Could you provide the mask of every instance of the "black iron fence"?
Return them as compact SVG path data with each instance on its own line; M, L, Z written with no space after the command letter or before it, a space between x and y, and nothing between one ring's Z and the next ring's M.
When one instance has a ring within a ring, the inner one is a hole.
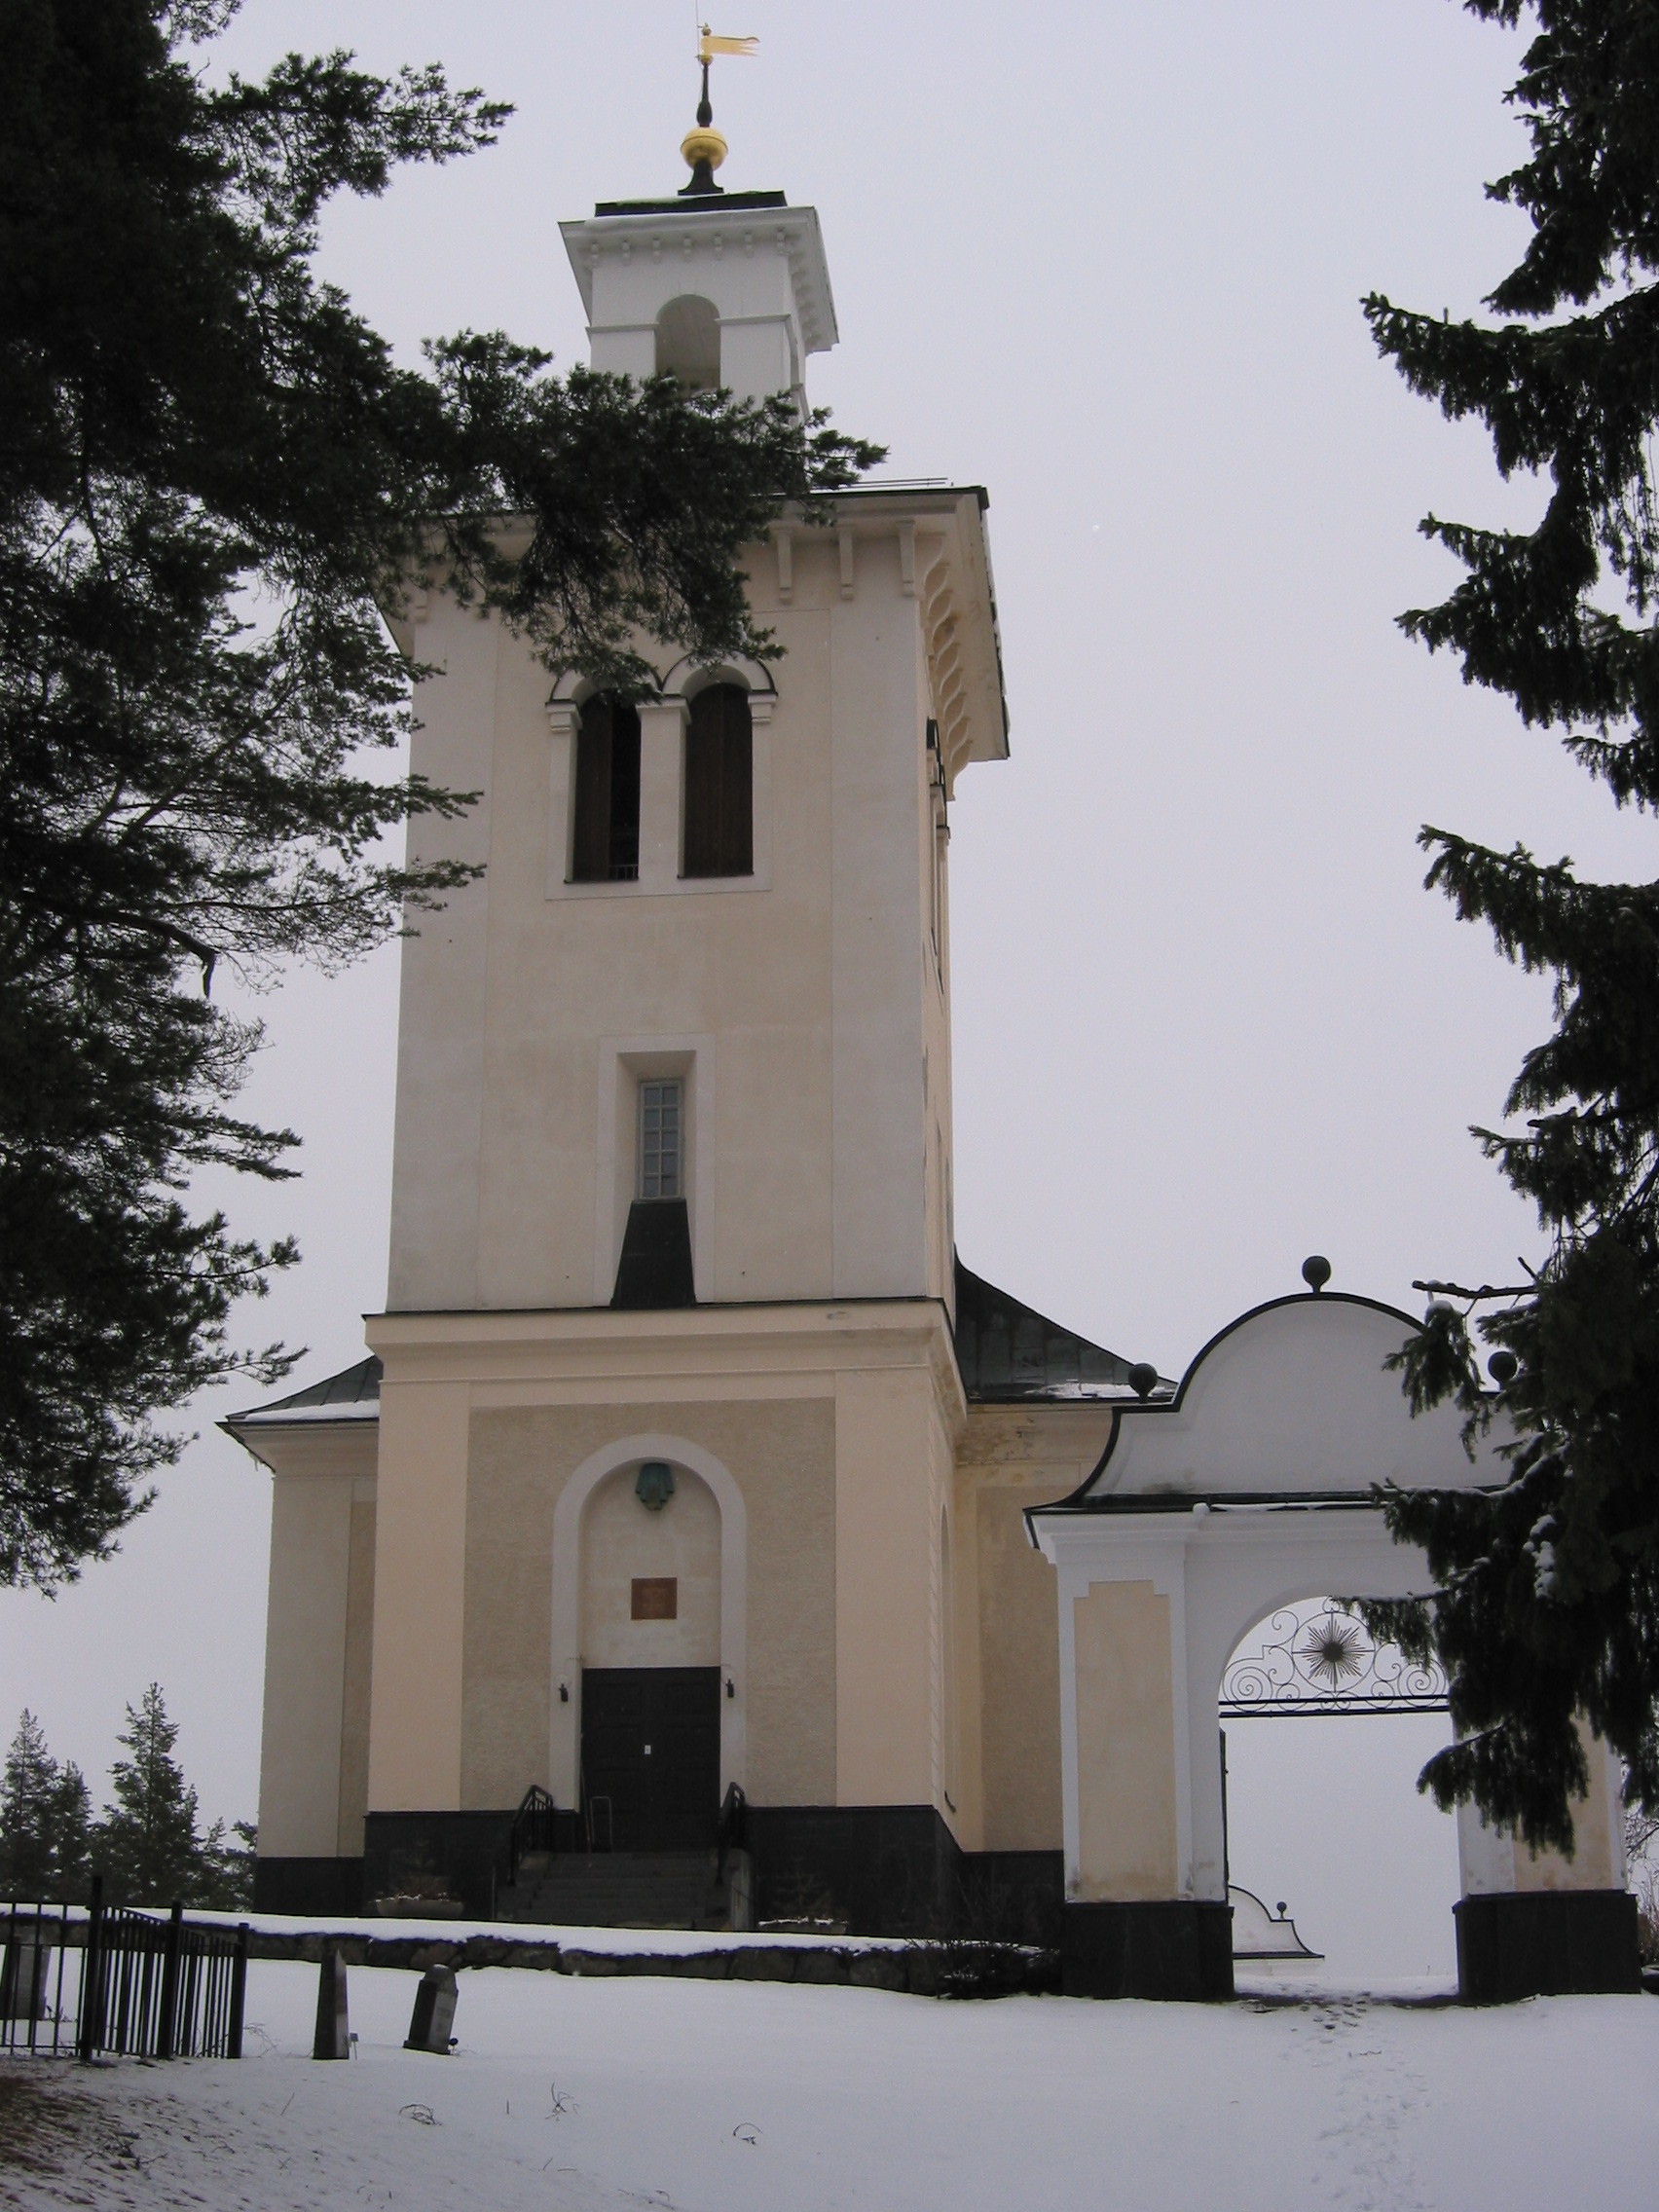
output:
M90 1907L13 1901L0 1921L5 1946L0 1962L0 2049L92 2060L96 2055L241 2057L249 1932L247 1923L232 1929L186 1923L179 1904L168 1915L103 1905L100 1881L94 1879Z

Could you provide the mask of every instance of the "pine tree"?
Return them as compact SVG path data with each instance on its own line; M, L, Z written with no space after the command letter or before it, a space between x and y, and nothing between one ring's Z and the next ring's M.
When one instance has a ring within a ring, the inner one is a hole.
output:
M84 1897L90 1874L91 1806L84 1778L72 1761L60 1766L51 1755L39 1721L25 1709L0 1779L0 1896L43 1899L69 1899Z
M198 1791L186 1783L173 1753L179 1728L167 1717L160 1685L152 1681L136 1707L127 1706L127 1730L117 1739L132 1755L112 1767L115 1803L107 1808L93 1842L110 1902L143 1905L208 1902L203 1892L212 1886L214 1869L208 1855L208 1841L198 1829Z
M411 677L382 620L428 580L500 611L550 664L638 690L651 682L641 639L710 660L777 649L752 623L737 561L784 501L838 488L877 454L777 399L763 404L573 371L498 334L455 336L411 368L313 268L321 207L337 193L381 194L401 163L448 160L490 144L510 111L425 69L377 79L341 55L285 57L262 82L214 81L199 52L235 14L236 0L0 0L0 1580L55 1584L107 1550L184 1442L151 1417L246 1365L228 1336L232 1308L296 1256L288 1240L262 1247L180 1196L201 1166L283 1178L297 1138L231 1111L259 1034L210 997L216 969L267 983L297 958L330 969L353 959L474 872L452 863L391 862L382 838L420 815L453 815L468 797L376 772L371 756L407 736ZM286 1361L273 1346L250 1363L269 1382Z
M214 1824L203 1840L202 1880L196 1900L201 1906L223 1911L244 1911L252 1908L258 1827L252 1823L238 1821L228 1826L221 1821Z
M45 1899L55 1895L55 1814L61 1776L50 1753L41 1725L25 1708L9 1751L0 1785L0 1895L18 1899Z
M1543 1241L1517 1283L1421 1282L1435 1302L1400 1360L1413 1407L1454 1399L1473 1431L1514 1424L1508 1481L1493 1494L1392 1495L1387 1512L1396 1535L1425 1545L1437 1591L1422 1604L1372 1608L1377 1627L1445 1663L1459 1740L1430 1762L1422 1779L1442 1805L1470 1800L1533 1843L1568 1844L1570 1800L1587 1774L1574 1719L1581 1713L1628 1765L1630 1799L1659 1810L1659 883L1586 883L1567 859L1544 863L1520 844L1501 852L1431 826L1429 884L1450 896L1460 918L1487 923L1507 959L1555 978L1554 1032L1528 1053L1504 1106L1508 1125L1474 1132L1513 1187L1535 1205ZM1485 302L1496 323L1411 313L1375 294L1365 306L1380 350L1451 419L1484 422L1500 474L1542 480L1543 511L1532 530L1492 530L1429 518L1420 527L1467 571L1444 603L1401 617L1409 636L1460 656L1464 679L1511 697L1527 726L1559 731L1567 752L1619 806L1659 807L1659 532L1652 459L1659 381L1659 0L1464 0L1471 14L1509 27L1535 19L1511 101L1525 119L1532 158L1487 191L1531 218L1527 252ZM1477 1366L1481 1345L1493 1347L1489 1389Z
M75 1900L86 1895L92 1870L93 1828L91 1798L84 1776L73 1761L64 1761L54 1795L52 1813L54 1857L52 1897Z

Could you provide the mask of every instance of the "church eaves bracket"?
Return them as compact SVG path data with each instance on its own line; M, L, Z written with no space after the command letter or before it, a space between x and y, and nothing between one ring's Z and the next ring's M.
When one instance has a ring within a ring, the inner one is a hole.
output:
M776 555L778 573L778 596L782 604L789 605L793 603L793 526L786 521L770 525L770 533Z

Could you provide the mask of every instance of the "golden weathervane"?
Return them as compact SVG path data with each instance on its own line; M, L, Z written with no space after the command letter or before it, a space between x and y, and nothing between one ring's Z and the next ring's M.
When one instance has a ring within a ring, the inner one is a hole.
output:
M726 140L713 127L709 73L712 60L719 55L750 57L758 52L758 38L716 35L706 22L701 27L696 55L702 71L702 88L695 127L682 141L681 153L692 170L691 182L682 189L682 197L717 194L722 189L715 183L713 171L722 164L728 151Z

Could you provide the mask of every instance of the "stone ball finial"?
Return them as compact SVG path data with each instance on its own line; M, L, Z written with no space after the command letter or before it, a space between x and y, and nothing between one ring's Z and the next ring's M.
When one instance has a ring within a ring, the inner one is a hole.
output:
M1319 1294L1331 1278L1332 1270L1329 1261L1323 1255L1309 1255L1304 1262L1301 1271L1302 1276L1313 1295Z
M1508 1385L1515 1378L1519 1371L1519 1362L1514 1352L1506 1348L1500 1348L1492 1354L1487 1363L1489 1374L1500 1389Z
M1127 1378L1130 1387L1141 1400L1147 1400L1157 1385L1159 1378L1156 1367L1146 1362L1137 1362L1128 1368Z

